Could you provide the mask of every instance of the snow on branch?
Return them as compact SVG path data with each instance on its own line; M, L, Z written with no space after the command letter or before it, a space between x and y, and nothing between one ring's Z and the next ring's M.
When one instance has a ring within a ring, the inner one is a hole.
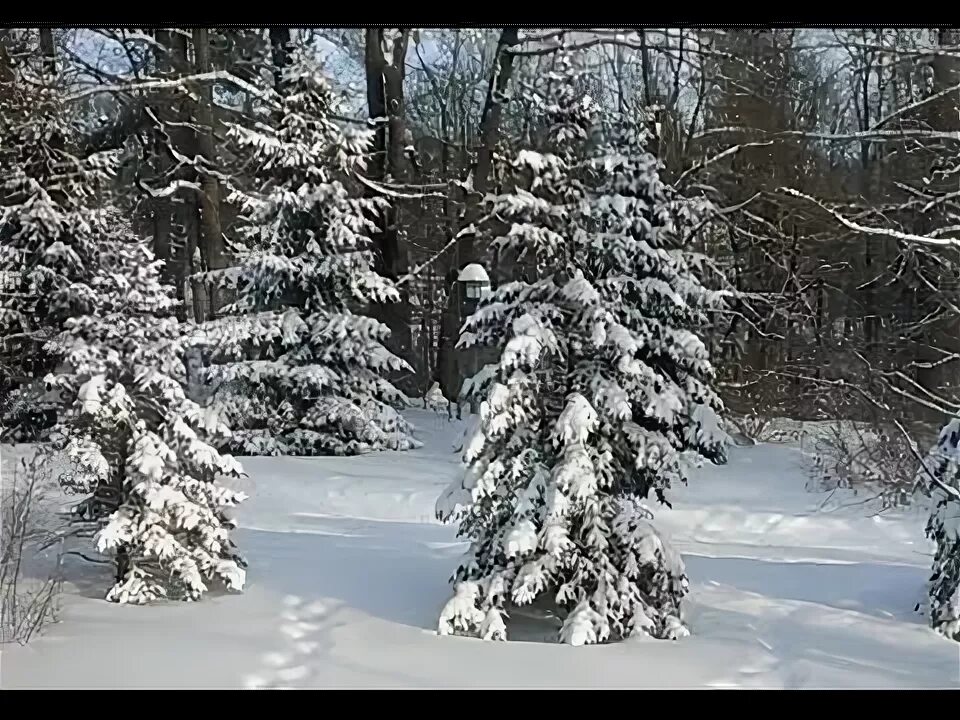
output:
M948 140L960 143L960 131L950 131L911 129L885 130L875 127L867 130L845 133L830 133L801 130L792 130L769 132L746 126L725 126L705 130L694 134L693 138L698 140L711 135L727 133L754 133L775 139L795 137L817 140L836 142L858 142L866 140L879 141L895 141L907 138L918 138L932 140Z
M366 178L357 171L353 174L359 182L372 190L383 195L397 199L418 199L429 198L448 199L445 194L434 192L429 192L407 193L392 189L385 185Z
M898 117L903 115L952 93L956 93L960 88L960 83L948 87L938 92L906 105L890 113L873 124L871 130L877 129Z
M736 153L747 147L760 147L773 145L773 141L752 142L740 144L732 146L713 156L702 161L692 166L683 172L677 179L676 184L681 185L684 180L691 174L699 171L710 165Z
M188 189L202 193L203 189L198 183L180 179L176 179L160 190L155 190L149 187L138 178L136 183L139 188L154 198L163 198L171 196L181 189Z
M720 216L725 216L737 212L751 203L763 194L758 191L753 194L752 196L741 202L733 205L720 208L715 211L715 215Z
M848 219L838 212L828 207L815 198L792 188L780 187L777 191L782 193L803 199L816 205L833 216L839 222L848 228L860 233L888 237L896 240L934 245L960 247L960 240L953 238L942 238L908 233L886 228L874 228L861 225Z
M187 89L186 85L190 83L220 82L230 84L262 101L274 109L280 107L274 92L263 90L227 71L218 70L204 73L189 75L174 79L136 80L125 82L97 85L73 92L65 97L66 102L74 102L100 93L117 92L131 92L140 90L163 89Z
M956 500L960 500L960 491L946 484L932 472L926 463L925 459L919 451L914 440L903 426L900 421L895 419L894 423L903 435L907 442L909 449L924 471L927 476L942 490Z
M398 280L394 285L398 288L406 284L415 278L425 269L430 266L457 244L461 237L477 232L475 226L471 224L460 231L442 248L436 253L403 277Z

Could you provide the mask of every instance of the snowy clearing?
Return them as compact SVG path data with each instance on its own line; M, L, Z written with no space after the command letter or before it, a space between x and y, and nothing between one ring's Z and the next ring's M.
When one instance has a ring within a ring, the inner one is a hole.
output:
M450 595L448 580L464 547L452 527L439 524L433 517L434 500L460 468L453 446L459 443L463 425L423 411L409 413L426 445L407 453L386 452L354 458L247 458L243 463L250 477L239 484L252 496L242 507L237 542L250 563L247 591L240 595L210 594L197 603L165 603L147 607L116 606L101 599L109 583L90 565L70 564L62 621L27 647L6 647L0 658L0 688L484 687L643 688L960 687L960 646L933 633L913 606L924 602L932 546L923 538L924 509L874 516L857 498L807 492L799 450L771 445L732 449L728 466L703 468L670 496L676 510L659 509L655 520L684 554L692 589L684 608L693 636L676 642L635 638L619 644L578 648L543 642L556 628L530 621L511 634L529 641L498 643L435 634L438 612ZM134 646L124 640L134 635L144 639Z

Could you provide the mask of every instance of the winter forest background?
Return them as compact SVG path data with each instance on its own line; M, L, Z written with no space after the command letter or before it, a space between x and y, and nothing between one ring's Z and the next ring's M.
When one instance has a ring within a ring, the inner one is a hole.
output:
M138 604L242 589L252 568L234 529L243 516L248 458L342 457L429 452L421 410L469 429L455 445L463 460L434 509L469 545L439 618L439 632L505 639L512 610L530 605L557 616L557 639L579 646L641 634L674 639L689 634L680 606L691 587L684 561L658 529L658 515L697 466L724 467L732 450L773 443L800 447L808 493L847 492L879 513L921 512L933 553L925 622L952 639L960 632L960 547L954 519L958 499L960 303L960 35L944 29L306 29L0 29L0 405L4 450L19 461L4 467L0 584L3 640L27 640L58 614L65 557L97 568L100 598ZM56 570L39 569L39 557L55 557Z

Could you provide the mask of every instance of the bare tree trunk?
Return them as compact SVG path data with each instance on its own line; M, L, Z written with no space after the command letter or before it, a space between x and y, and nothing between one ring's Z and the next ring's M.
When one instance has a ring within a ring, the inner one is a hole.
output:
M218 270L226 268L227 262L224 239L221 226L220 213L221 196L219 182L210 172L202 172L200 176L200 220L199 229L200 251L206 270ZM196 88L200 100L196 105L196 118L199 128L196 140L200 158L210 169L214 166L216 157L213 139L214 118L213 113L212 86L206 83ZM196 73L205 73L211 70L208 30L204 28L194 28L193 33ZM208 285L209 301L209 317L215 317L218 309L219 294L217 290L217 280Z
M156 257L164 263L161 269L161 278L164 282L176 285L178 294L182 293L182 282L178 282L171 245L171 227L172 203L170 197L155 198L150 201L153 206L152 218L153 222L153 249ZM172 55L173 45L170 31L157 30L155 34L157 41L167 48L167 52L157 52L157 61L161 76L170 75L173 71ZM163 173L168 169L169 165L165 150L156 141L154 148L158 172Z
M56 73L56 54L52 31L50 27L39 28L41 54L43 58L42 66L44 74L47 78L47 81L52 83Z
M505 28L502 32L498 43L497 56L489 84L480 126L480 146L477 152L477 163L474 171L472 201L468 198L464 226L468 225L476 220L480 203L488 190L493 163L494 152L499 139L500 123L508 89L513 72L515 56L510 50L519 43L517 28ZM459 260L461 264L474 262L479 258L474 233L464 237L458 245Z
M13 81L15 76L13 68L13 64L7 48L7 38L9 33L9 29L0 29L0 83L9 83Z
M922 350L919 359L928 363L940 360L945 354L960 352L960 318L947 309L947 318L938 322L928 322L925 327ZM958 365L956 360L925 368L919 368L917 379L924 388L940 396L955 395L957 387ZM932 109L931 126L940 131L951 131L960 130L960 93L954 90L938 100ZM933 57L934 92L942 91L960 82L960 60L955 55L939 54ZM938 272L940 283L939 292L946 294L951 302L957 303L957 286L952 274ZM960 32L954 29L941 29L938 33L938 44L943 47L954 46L960 39ZM928 191L943 193L956 191L956 180L931 181ZM925 410L923 415L931 421L942 422L944 417L935 411Z
M404 152L405 145L405 133L403 86L405 59L409 35L409 29L402 30L400 38L395 40L389 62L384 53L384 28L371 28L366 30L365 41L365 55L368 115L373 120L379 121L374 138L374 157L368 167L369 175L379 181L401 181L407 177L407 163ZM395 210L392 206L382 221L383 227L377 238L382 263L381 270L387 277L396 278L407 269L396 226Z
M190 218L195 212L192 202L188 203L183 197L170 196L162 198L149 198L154 228L153 246L157 257L166 261L162 273L163 280L174 285L178 298L183 299L186 278L192 271L192 250L189 239L175 231L179 226L186 230L190 225ZM155 151L152 163L155 175L169 181L175 164L166 143L179 151L194 155L190 148L192 131L180 124L193 119L180 96L173 92L161 92L145 104L139 118L150 118L146 110L148 106L161 124L155 131ZM160 77L173 78L190 72L187 61L188 49L187 38L181 33L158 29L154 32L157 42L167 50L156 54ZM122 134L115 138L122 144Z
M377 122L374 142L373 157L367 168L370 177L381 182L399 182L409 178L409 166L405 152L408 143L405 119L403 83L410 29L401 29L388 55L385 46L385 28L368 28L365 32L364 55L369 118ZM401 241L398 225L399 208L394 202L377 219L380 230L374 239L378 249L377 268L385 276L395 280L407 272L409 263L407 250ZM376 306L375 313L391 330L389 348L403 358L413 367L420 365L413 343L409 290L404 286L399 302ZM402 389L409 391L413 389L412 384L400 382Z
M371 120L382 121L387 115L383 66L385 62L382 49L383 29L369 28L365 32L365 62L368 114ZM376 127L373 146L373 156L368 164L368 172L372 178L381 180L385 177L386 159L386 143L387 139L386 128L381 122Z
M271 46L271 51L274 68L273 71L275 88L279 93L282 83L283 71L289 63L290 59L290 50L291 36L289 27L275 27L270 29L269 34Z
M641 56L641 66L644 90L644 104L648 107L652 104L651 79L649 56L649 49L646 42L646 34L645 29L639 27L638 32L640 36Z
M480 125L480 145L477 152L477 161L473 173L473 192L466 197L461 227L467 227L477 220L481 201L488 189L493 165L494 150L499 139L500 123L514 66L515 56L510 50L519 44L518 30L514 28L504 28L500 35ZM455 348L458 337L460 322L460 298L455 289L457 270L465 265L476 261L479 257L475 233L467 233L456 243L454 269L448 281L448 301L443 317L437 364L442 390L449 400L456 400L463 378L459 377Z

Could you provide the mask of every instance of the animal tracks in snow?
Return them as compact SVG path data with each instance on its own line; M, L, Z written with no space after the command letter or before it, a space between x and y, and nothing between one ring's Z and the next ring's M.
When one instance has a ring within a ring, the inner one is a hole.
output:
M262 667L258 673L248 675L243 682L247 689L292 689L312 675L310 659L322 646L318 633L322 630L329 615L329 604L319 600L308 603L298 596L290 595L283 599L283 609L280 615L279 635L284 641L282 650L265 653L261 659Z

